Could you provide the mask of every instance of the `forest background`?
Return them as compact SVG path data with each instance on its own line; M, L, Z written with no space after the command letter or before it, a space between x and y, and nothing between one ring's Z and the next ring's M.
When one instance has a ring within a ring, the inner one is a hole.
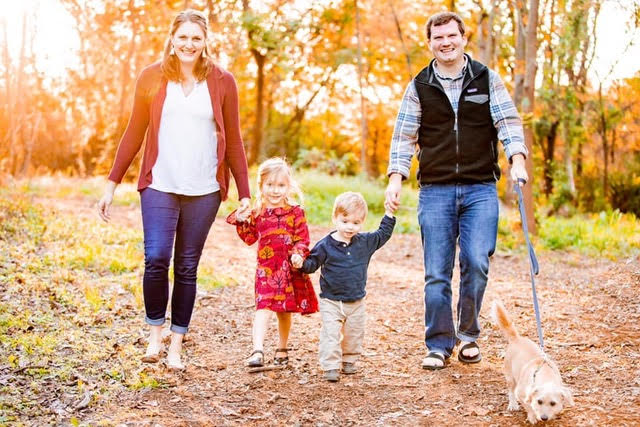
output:
M185 346L186 374L175 375L159 365L140 364L146 341L141 284L144 264L139 199L134 183L139 167L135 163L115 195L113 222L102 224L95 209L130 113L136 77L145 66L160 59L170 23L178 11L190 7L206 12L211 30L209 42L216 61L234 74L239 86L241 124L252 175L258 162L272 155L286 156L294 165L305 195L312 242L327 234L334 197L344 190L361 190L369 204L368 231L374 227L382 214L389 145L400 100L408 83L431 59L423 26L430 14L447 9L458 11L467 23L468 52L500 73L524 118L531 184L524 188L541 269L537 281L547 349L576 395L577 406L565 412L556 425L640 425L640 378L636 371L640 342L635 325L640 321L640 135L640 0L413 0L0 0L0 425L17 421L28 425L117 425L136 421L161 425L260 425L271 424L306 425L459 425L463 415L467 425L525 425L525 412L509 412L501 371L503 339L483 314L483 369L457 365L437 374L424 372L422 252L416 218L415 168L405 188L395 234L371 264L368 286L370 314L362 373L331 388L316 370L318 316L295 320L291 370L248 374L242 362L249 352L256 248L245 246L221 217L213 225L199 269L196 315ZM498 296L508 305L522 333L535 338L528 260L520 221L507 178L497 184L503 204L486 302ZM234 201L222 205L221 216L233 209Z
M406 85L431 58L423 27L430 14L447 9L458 11L467 22L468 52L501 74L524 118L533 182L528 198L538 206L538 215L615 210L640 214L640 141L639 130L640 71L625 78L616 78L616 65L626 57L636 55L640 9L638 1L615 2L620 17L596 29L606 0L429 1L379 0L279 0L260 2L225 0L114 0L110 1L56 0L72 19L60 21L60 34L73 33L78 46L64 73L53 73L41 59L49 54L37 35L50 1L28 1L19 14L12 16L7 2L0 23L1 58L0 73L0 172L5 177L22 177L55 173L83 177L107 174L128 119L137 75L143 67L161 58L170 22L178 11L188 7L204 11L210 20L210 46L217 62L232 72L239 84L241 122L250 165L270 156L281 154L302 167L310 167L334 174L364 174L377 180L384 177L394 120ZM620 54L608 71L596 70L598 35L605 33L607 24L625 28L626 38L615 43ZM505 180L501 182L501 195L509 197ZM139 168L130 167L128 179L133 179Z

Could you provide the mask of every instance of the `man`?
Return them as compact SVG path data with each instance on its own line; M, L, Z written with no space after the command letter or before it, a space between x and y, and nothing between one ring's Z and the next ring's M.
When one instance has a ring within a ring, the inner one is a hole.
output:
M417 146L419 191L418 217L423 244L425 273L425 342L428 352L422 363L423 369L441 370L459 342L458 359L464 363L478 363L482 357L476 342L480 332L478 318L488 277L489 259L495 249L498 224L498 203L496 185L500 172L497 162L497 140L501 141L511 164L511 179L528 179L525 166L526 151L521 121L512 100L499 76L463 52L467 42L464 23L456 13L444 12L431 16L426 25L427 40L435 58L407 86L398 115L392 139L388 170L389 182L385 194L385 203L393 212L398 208L402 180L408 177L411 159ZM451 281L457 242L460 247L460 292L455 328L453 319Z

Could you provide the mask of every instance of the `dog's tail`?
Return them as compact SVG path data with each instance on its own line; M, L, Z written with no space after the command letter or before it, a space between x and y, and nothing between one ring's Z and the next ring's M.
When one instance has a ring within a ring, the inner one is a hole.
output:
M493 301L493 309L492 309L494 321L498 326L507 340L511 341L519 337L519 335L513 324L510 319L508 314L502 303L498 300Z

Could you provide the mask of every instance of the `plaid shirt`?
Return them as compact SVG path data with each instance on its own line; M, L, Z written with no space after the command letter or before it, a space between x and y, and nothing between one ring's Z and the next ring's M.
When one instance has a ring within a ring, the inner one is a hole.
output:
M407 178L409 174L411 160L417 149L418 133L420 127L422 112L420 102L413 79L407 87L397 116L391 143L389 162L387 174L398 173ZM524 140L522 124L516 108L503 82L498 74L489 69L490 111L493 122L508 159L517 153L528 155ZM454 78L447 78L438 73L437 65L434 61L434 71L448 98L454 111L457 113L459 100L468 63L467 57L465 54L465 65L459 75Z

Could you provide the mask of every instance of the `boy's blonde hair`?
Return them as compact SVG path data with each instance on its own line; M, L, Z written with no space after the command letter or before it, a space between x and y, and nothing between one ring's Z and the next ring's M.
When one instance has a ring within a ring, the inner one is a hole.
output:
M347 215L361 213L363 221L366 218L368 211L367 203L361 193L348 191L350 192L345 192L337 196L334 203L332 218L335 219L339 215Z
M263 196L261 191L261 187L268 177L273 175L284 176L287 180L289 184L289 192L286 197L286 203L290 205L294 205L298 204L302 206L304 200L302 192L298 184L293 177L290 166L287 163L285 159L277 157L273 157L261 163L258 168L257 181L257 189L256 210L260 211L263 205Z

